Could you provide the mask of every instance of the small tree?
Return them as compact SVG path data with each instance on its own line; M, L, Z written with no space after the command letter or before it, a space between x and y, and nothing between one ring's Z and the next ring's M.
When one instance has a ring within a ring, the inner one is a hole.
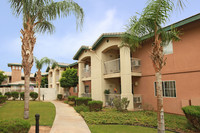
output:
M7 76L3 74L5 73L2 71L0 71L0 86L1 84L5 79L6 81Z
M77 69L71 68L67 68L62 74L62 76L60 80L60 83L61 87L66 88L70 89L68 88L72 87L75 87L78 83Z
M48 78L46 77L42 77L41 82L41 86L42 88L46 88L46 86L48 83Z

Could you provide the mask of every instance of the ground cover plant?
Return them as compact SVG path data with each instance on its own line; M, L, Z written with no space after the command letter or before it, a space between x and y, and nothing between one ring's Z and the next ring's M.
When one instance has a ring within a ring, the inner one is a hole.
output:
M34 101L30 101L30 116L28 120L27 120L31 125L35 125L35 114L40 114L40 125L43 126L52 126L55 116L55 107L52 103L48 102L42 102ZM3 105L0 110L0 120L4 120L18 118L22 119L23 118L24 106L24 102L22 101L7 101L6 104Z
M156 112L150 111L141 111L129 112L131 111L123 112L117 111L114 109L103 109L103 111L99 112L80 112L80 113L83 117L87 123L87 124L92 125L112 124L119 125L134 125L151 127L156 128L157 126L157 116ZM183 116L171 114L165 114L165 121L166 129L173 131L182 132L192 132L188 127L187 119Z

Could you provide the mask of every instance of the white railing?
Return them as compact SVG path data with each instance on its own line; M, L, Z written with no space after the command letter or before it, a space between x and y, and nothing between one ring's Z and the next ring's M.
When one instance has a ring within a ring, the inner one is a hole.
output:
M105 94L105 98L106 106L115 106L113 104L113 100L116 98L121 99L121 94Z
M59 82L59 76L56 76L56 82Z
M104 74L121 73L120 72L120 58L116 59L104 62L104 65L105 69Z
M91 93L82 93L81 96L84 97L91 97Z
M131 58L131 72L136 72L141 73L141 63L140 59L135 58Z
M49 83L52 83L52 77L49 78Z
M91 68L89 67L87 68L83 68L82 74L82 78L86 78L91 77Z

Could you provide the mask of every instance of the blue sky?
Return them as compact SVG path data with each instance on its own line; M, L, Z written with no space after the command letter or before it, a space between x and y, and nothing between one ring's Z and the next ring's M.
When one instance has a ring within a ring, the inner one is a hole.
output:
M81 45L87 45L91 46L102 33L113 32L121 32L125 31L125 25L127 24L130 17L136 15L136 12L141 12L144 7L145 7L147 0L84 0L76 0L77 3L83 8L85 15L82 31L76 29L76 23L75 19L73 15L67 18L62 18L57 20L53 22L56 28L55 34L36 34L37 40L34 51L34 55L38 58L47 57L54 59L58 62L71 63L75 62L72 58L77 51ZM1 53L0 58L0 70L7 71L11 71L7 64L10 63L21 63L21 49L20 30L22 27L22 18L18 16L18 18L13 15L8 2L10 0L2 0L0 6L0 48ZM171 19L165 24L168 25L186 18L196 14L200 12L200 0L189 0L185 2L186 6L183 11L175 10L171 15ZM31 71L35 73L36 69L34 65Z

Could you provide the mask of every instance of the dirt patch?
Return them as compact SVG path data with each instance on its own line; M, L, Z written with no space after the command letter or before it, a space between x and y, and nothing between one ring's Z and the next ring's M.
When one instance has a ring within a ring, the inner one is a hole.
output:
M39 128L39 132L42 133L50 133L51 127L47 126L40 126ZM35 133L35 126L31 126L31 127L28 133Z

